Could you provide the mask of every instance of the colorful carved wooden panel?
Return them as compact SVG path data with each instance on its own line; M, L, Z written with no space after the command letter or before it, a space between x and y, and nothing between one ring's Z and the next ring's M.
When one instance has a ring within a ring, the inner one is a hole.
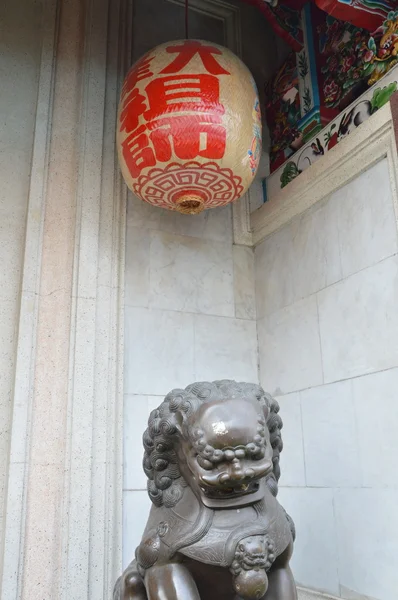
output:
M325 24L327 17L326 13L318 9L314 4L307 2L301 12L301 22L304 38L304 46L296 53L292 53L273 79L267 89L267 97L266 116L271 135L271 173L276 169L291 155L338 114L338 109L333 105L329 105L324 101L322 68L329 50L322 30L326 29ZM322 38L325 47L320 51L319 42ZM287 80L281 88L280 79ZM330 49L334 46L329 43ZM323 50L324 56L320 56Z
M319 85L320 104L326 108L336 108L340 111L367 89L368 85L366 75L367 64L365 60L367 51L367 44L369 37L369 33L350 24L333 18L319 10L314 10L312 13L315 41L317 69Z
M268 103L266 109L267 122L271 133L271 173L288 158L350 104L398 63L398 11L390 11L383 22L378 14L379 22L377 28L370 34L368 30L357 27L349 22L336 19L317 7L314 2L307 2L301 12L301 25L303 32L304 45L295 55L296 65L294 69L294 55L290 56L268 87ZM286 90L278 87L280 75L290 74L290 87L296 89L298 84L298 95L288 107L283 99ZM321 153L319 147L312 150Z
M368 41L367 45L364 49L365 55L365 61L367 66L366 71L366 75L369 79L368 83L372 84L377 81L398 63L398 10L389 12L386 18L372 34Z
M266 118L270 129L271 137L271 149L270 153L272 170L276 169L280 165L294 152L294 146L296 141L300 135L298 128L298 123L301 117L298 73L296 61L296 55L292 52L267 87L267 93Z
M265 181L266 198L269 199L275 196L279 190L287 185L304 171L318 160L358 127L389 101L391 97L398 89L398 66L388 73L382 80L377 82L344 110L319 133L301 148L273 173Z

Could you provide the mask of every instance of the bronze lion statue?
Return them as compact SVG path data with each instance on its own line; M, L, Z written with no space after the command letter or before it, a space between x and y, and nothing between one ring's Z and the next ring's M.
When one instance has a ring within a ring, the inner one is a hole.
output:
M151 413L143 438L144 452L143 467L148 478L148 493L152 502L149 518L140 544L133 560L115 585L113 600L297 600L297 592L289 564L295 535L293 522L276 499L280 474L279 457L282 447L281 433L282 423L277 402L258 385L225 381L193 383L184 390L176 389L169 393L159 407Z

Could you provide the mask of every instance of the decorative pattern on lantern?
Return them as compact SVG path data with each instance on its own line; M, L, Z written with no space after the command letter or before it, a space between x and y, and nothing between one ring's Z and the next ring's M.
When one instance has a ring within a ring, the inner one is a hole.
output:
M119 109L117 139L119 159L123 176L129 188L141 199L156 206L193 215L205 209L223 206L241 197L247 190L256 174L261 153L261 117L257 89L252 76L240 59L224 47L197 40L182 40L161 45L149 52L130 69L123 85Z

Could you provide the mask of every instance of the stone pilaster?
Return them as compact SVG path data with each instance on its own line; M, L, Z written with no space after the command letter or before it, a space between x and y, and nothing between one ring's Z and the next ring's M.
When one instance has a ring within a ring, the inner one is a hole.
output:
M3 577L0 596L9 600L36 600L109 598L114 580L120 571L121 549L121 480L123 324L123 287L125 208L125 194L117 167L114 138L119 85L125 68L124 49L129 47L128 28L132 22L128 2L123 0L46 0L39 94L27 223L7 499Z

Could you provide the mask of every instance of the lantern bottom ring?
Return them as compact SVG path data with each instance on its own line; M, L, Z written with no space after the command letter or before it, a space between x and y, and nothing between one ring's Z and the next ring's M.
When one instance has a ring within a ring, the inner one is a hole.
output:
M194 194L185 194L177 198L175 202L177 211L183 214L198 214L204 210L205 204L203 198L198 195Z

